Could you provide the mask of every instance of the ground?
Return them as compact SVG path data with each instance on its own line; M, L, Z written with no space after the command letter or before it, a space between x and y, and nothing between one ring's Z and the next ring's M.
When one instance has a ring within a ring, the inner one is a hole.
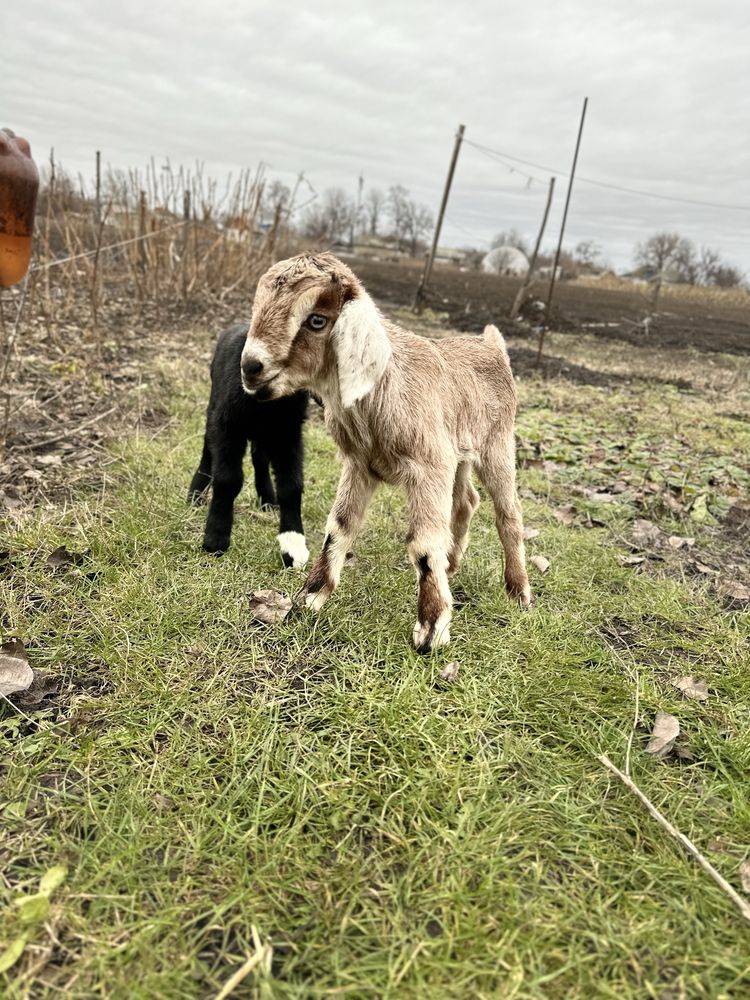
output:
M204 511L186 508L183 497L200 451L210 325L187 336L151 336L113 397L99 369L56 372L61 393L70 380L106 410L114 397L121 418L94 447L73 488L61 492L73 451L55 451L65 435L28 455L58 455L61 462L28 460L44 477L19 475L7 503L0 557L0 625L4 637L21 637L38 680L1 710L0 969L9 947L21 956L0 977L8 997L204 998L214 996L250 956L261 956L232 997L325 997L682 998L750 998L747 925L732 903L596 758L604 752L622 767L630 740L632 777L675 825L688 834L738 891L750 847L748 798L750 627L745 599L750 390L744 357L553 333L551 379L528 369L529 338L510 340L519 373L519 475L531 556L544 556L550 569L530 568L537 606L524 614L503 596L501 554L486 499L476 517L469 552L454 584L456 611L450 647L424 659L410 649L416 586L405 556L403 499L382 487L340 589L317 619L298 609L277 626L261 626L250 618L248 593L267 586L295 595L303 576L280 568L273 515L259 512L249 489L241 497L232 549L219 561L199 551ZM305 521L313 550L318 546L337 477L336 455L317 415L307 427ZM645 752L659 710L678 717L682 734L663 760ZM673 683L688 674L707 682L707 700L688 700ZM419 328L428 335L446 335L444 324L428 313ZM460 664L454 683L439 680L449 661Z

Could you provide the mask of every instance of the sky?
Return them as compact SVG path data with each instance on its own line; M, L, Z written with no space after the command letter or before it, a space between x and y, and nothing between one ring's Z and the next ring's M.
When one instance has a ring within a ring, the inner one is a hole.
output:
M728 260L750 274L750 4L745 0L528 0L524 3L495 0L355 0L309 4L262 0L212 2L65 0L8 0L0 5L0 123L27 137L39 163L51 150L67 169L91 177L96 148L112 167L144 167L151 156L187 166L203 160L207 174L219 176L264 162L268 174L291 185L301 170L317 192L339 185L355 195L360 174L368 188L401 184L436 214L457 126L466 126L440 245L486 247L496 232L514 227L532 241L540 224L551 167L558 186L544 245L556 242L583 99L590 97L564 243L595 240L613 267L628 269L635 244L658 230L672 230L721 250ZM704 206L630 194L590 184L589 179L682 200L716 203ZM506 159L478 150L471 142L501 153Z

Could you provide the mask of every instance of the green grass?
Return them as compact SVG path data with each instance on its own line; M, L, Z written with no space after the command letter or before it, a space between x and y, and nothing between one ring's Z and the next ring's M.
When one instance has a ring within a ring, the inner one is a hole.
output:
M24 955L3 977L7 997L203 998L213 996L254 950L252 928L273 945L273 963L260 965L232 995L286 997L716 998L750 997L749 927L715 886L594 758L603 751L622 764L638 687L641 713L633 749L633 777L675 824L690 836L738 888L737 868L750 850L748 669L750 636L746 615L725 611L705 583L670 564L621 565L633 517L650 516L672 533L694 534L703 548L721 546L713 520L742 486L743 468L724 469L749 441L741 422L713 418L708 402L643 382L614 391L524 382L519 427L526 522L542 530L528 548L552 561L546 577L532 571L538 606L524 615L503 596L500 551L487 503L483 502L456 586L460 597L449 649L423 660L410 647L416 587L405 557L403 499L387 488L378 493L352 567L318 619L300 611L270 630L249 620L246 594L267 585L294 593L303 576L279 569L274 517L256 513L249 489L240 503L232 550L219 561L198 552L205 512L186 509L183 498L200 447L202 388L175 381L170 433L121 443L115 486L63 508L18 517L10 547L16 570L0 580L7 633L24 637L34 666L61 678L59 705L32 709L33 723L6 708L0 716L2 905L0 945L28 932ZM657 482L674 463L687 509L696 495L708 498L708 521L679 517L652 499L592 505L573 486ZM309 426L305 518L312 549L318 545L338 473L332 445L318 422ZM653 761L643 751L648 730L659 708L677 713L692 760ZM15 899L36 892L40 876L59 863L69 870L45 917L22 926ZM48 552L62 544L91 553L82 571L52 576L43 566ZM684 702L670 681L685 672L708 679L708 703ZM606 523L601 527L564 527L551 508L571 501ZM593 428L607 442L607 461L588 462ZM441 667L454 658L461 666L456 685L437 683ZM532 459L538 453L557 462L551 472Z

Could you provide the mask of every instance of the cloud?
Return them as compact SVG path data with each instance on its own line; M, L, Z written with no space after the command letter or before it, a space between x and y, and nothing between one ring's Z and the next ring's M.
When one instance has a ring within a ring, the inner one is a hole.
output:
M437 207L457 123L465 122L467 139L564 171L569 167L583 95L591 97L579 168L582 176L678 197L750 206L750 166L746 130L750 107L747 49L750 10L743 0L723 0L718 7L693 0L585 2L565 0L513 5L484 0L462 5L422 0L369 0L349 5L322 0L311 8L287 0L188 4L171 0L105 5L88 0L28 0L20 14L3 12L4 122L29 137L40 160L52 146L66 167L90 175L96 148L113 167L143 166L151 156L187 164L204 160L207 172L220 174L264 161L285 180L303 169L318 190L337 184L354 191L359 173L372 185L405 184L418 199ZM673 228L718 247L745 268L750 268L749 213L673 204L595 188L582 182L575 188L569 221L569 243L593 237L620 266L628 262L633 243L659 228ZM460 157L443 241L479 242L512 225L533 237L542 213L547 171L518 167L540 178L527 189L527 178L467 145ZM565 185L561 177L549 233L558 227Z

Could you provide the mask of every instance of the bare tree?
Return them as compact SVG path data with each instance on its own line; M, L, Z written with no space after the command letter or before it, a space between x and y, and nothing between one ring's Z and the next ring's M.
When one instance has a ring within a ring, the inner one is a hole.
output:
M409 244L409 252L412 257L417 255L424 237L428 235L432 229L434 224L433 216L426 206L409 199L405 206L406 212L404 224L404 232Z
M574 249L574 255L576 260L581 264L594 269L600 265L603 251L601 246L594 240L585 240L579 242Z
M329 188L323 194L322 199L308 208L302 223L303 235L313 239L325 240L331 243L341 240L348 240L353 220L356 214L356 205L342 188Z
M734 288L743 286L744 281L744 277L741 271L732 265L726 264L720 264L713 272L711 283L717 287L722 288Z
M398 249L402 249L402 244L407 238L408 190L400 184L389 187L387 198L387 206L392 225L392 234L396 238Z
M492 239L491 248L495 248L503 246L509 246L514 247L520 250L527 256L529 255L529 248L525 239L514 227L509 230L500 232Z
M689 249L693 247L690 242L676 233L660 232L655 234L647 240L636 247L634 258L636 265L653 276L663 275L666 271L672 268L680 272L689 258Z
M378 227L385 204L386 198L382 190L375 188L369 188L365 197L365 212L368 231L370 236L378 236Z

